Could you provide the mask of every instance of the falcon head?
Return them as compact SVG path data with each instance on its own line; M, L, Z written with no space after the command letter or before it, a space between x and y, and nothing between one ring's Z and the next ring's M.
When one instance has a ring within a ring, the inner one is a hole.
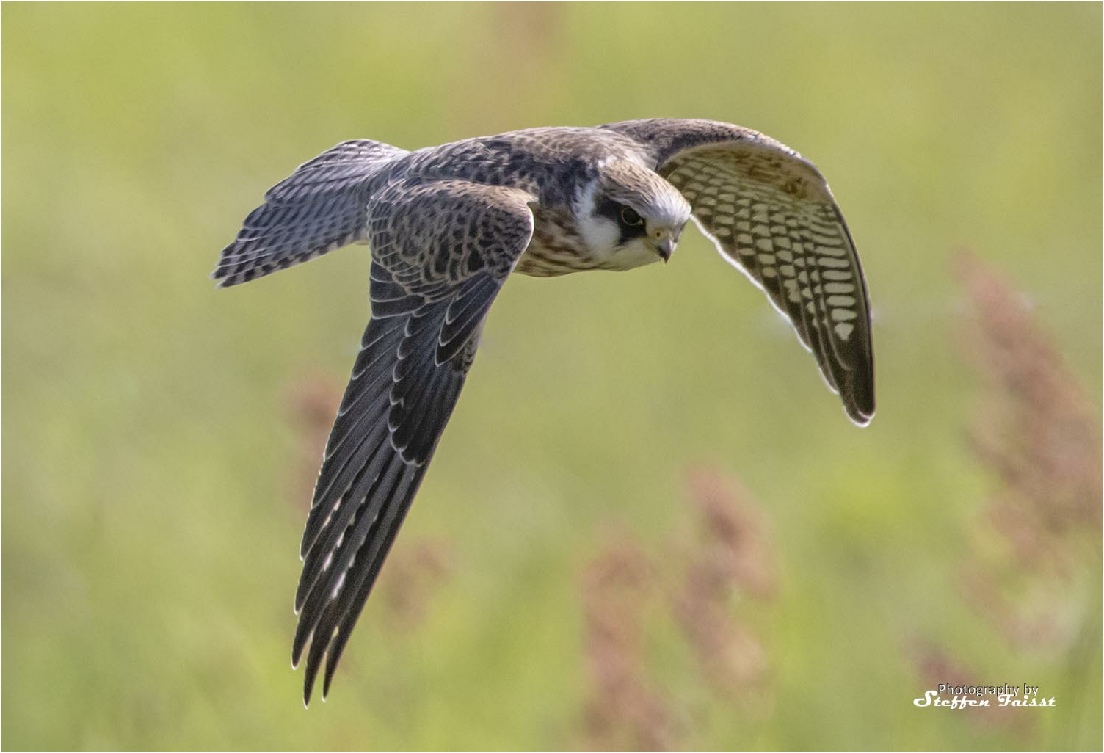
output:
M574 206L577 227L588 251L603 262L603 268L625 270L662 260L666 262L674 251L683 229L691 214L690 205L678 190L652 170L627 160L612 160L600 165L598 177L580 187Z

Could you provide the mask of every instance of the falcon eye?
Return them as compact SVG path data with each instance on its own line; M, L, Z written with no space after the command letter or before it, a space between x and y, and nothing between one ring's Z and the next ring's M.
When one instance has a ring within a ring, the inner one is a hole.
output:
M643 220L637 212L630 207L625 206L621 208L620 215L621 222L625 225L630 227L643 225Z

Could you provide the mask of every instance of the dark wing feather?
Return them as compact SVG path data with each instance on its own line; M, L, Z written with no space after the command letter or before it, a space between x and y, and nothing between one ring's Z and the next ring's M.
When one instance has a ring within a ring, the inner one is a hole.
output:
M839 394L849 417L861 426L869 422L875 410L873 359L869 305L864 276L849 230L823 176L814 165L784 145L752 130L714 121L659 119L610 124L606 127L642 142L654 160L657 172L680 190L691 205L694 221L726 258L766 292L772 304L790 321L802 343L814 353L821 372L831 389Z
M296 599L299 621L293 645L294 664L307 654L303 699L309 702L313 684L325 660L323 691L326 695L342 651L424 475L438 441L451 414L473 360L483 320L502 284L531 238L533 218L526 202L533 198L518 190L453 182L391 186L369 202L369 228L373 257L370 288L373 312L327 446L301 548L304 564Z
M343 142L298 167L292 175L266 192L264 203L249 214L235 240L223 250L216 268L211 276L223 287L233 286L303 262L340 247L364 239L367 199L370 189L370 180L383 166L408 152L380 142L358 140Z

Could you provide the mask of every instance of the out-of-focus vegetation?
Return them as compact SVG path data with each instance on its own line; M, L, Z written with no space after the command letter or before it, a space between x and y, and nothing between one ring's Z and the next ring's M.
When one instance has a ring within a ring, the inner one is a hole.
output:
M3 745L7 748L547 748L627 745L726 748L1101 749L1100 484L1062 485L1071 468L1039 459L1099 456L1101 361L1101 7L1097 4L1018 5L590 4L585 5L5 4L2 10L3 140ZM862 253L874 302L879 414L865 431L851 426L791 333L758 293L690 231L670 264L625 274L510 281L491 314L480 356L416 504L347 651L329 703L303 711L289 657L298 542L316 456L367 318L367 252L351 248L247 286L218 292L206 276L245 215L293 166L345 138L375 138L409 148L533 125L597 123L657 115L716 118L763 130L812 158L829 178ZM912 705L939 682L1035 684L1057 707L981 715ZM971 321L1015 343L1021 326L1046 343L1006 357L1018 375L1061 374L1059 398L1003 387L998 366L983 378L967 356L988 351L962 335ZM1012 328L991 324L1017 298L1031 305ZM1065 364L1057 372L1015 360L1049 355ZM981 295L986 275L1008 280L997 297ZM976 266L950 263L959 248L973 249Z

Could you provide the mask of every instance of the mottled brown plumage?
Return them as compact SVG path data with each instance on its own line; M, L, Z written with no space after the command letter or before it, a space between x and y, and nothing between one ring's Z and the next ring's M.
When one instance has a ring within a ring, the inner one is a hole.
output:
M511 271L547 277L588 269L624 270L670 257L686 222L692 219L727 259L766 292L772 304L789 320L855 423L866 424L874 413L873 358L865 282L850 234L824 179L811 163L775 140L739 126L703 120L652 119L588 128L541 128L461 141L411 152L374 141L346 141L306 163L270 191L222 255L213 276L224 286L237 285L354 242L371 246L370 298L373 313L327 446L301 548L304 564L296 599L299 622L292 651L295 663L307 652L304 698L308 703L316 675L325 661L324 695L354 625L415 494L471 366L487 311Z

